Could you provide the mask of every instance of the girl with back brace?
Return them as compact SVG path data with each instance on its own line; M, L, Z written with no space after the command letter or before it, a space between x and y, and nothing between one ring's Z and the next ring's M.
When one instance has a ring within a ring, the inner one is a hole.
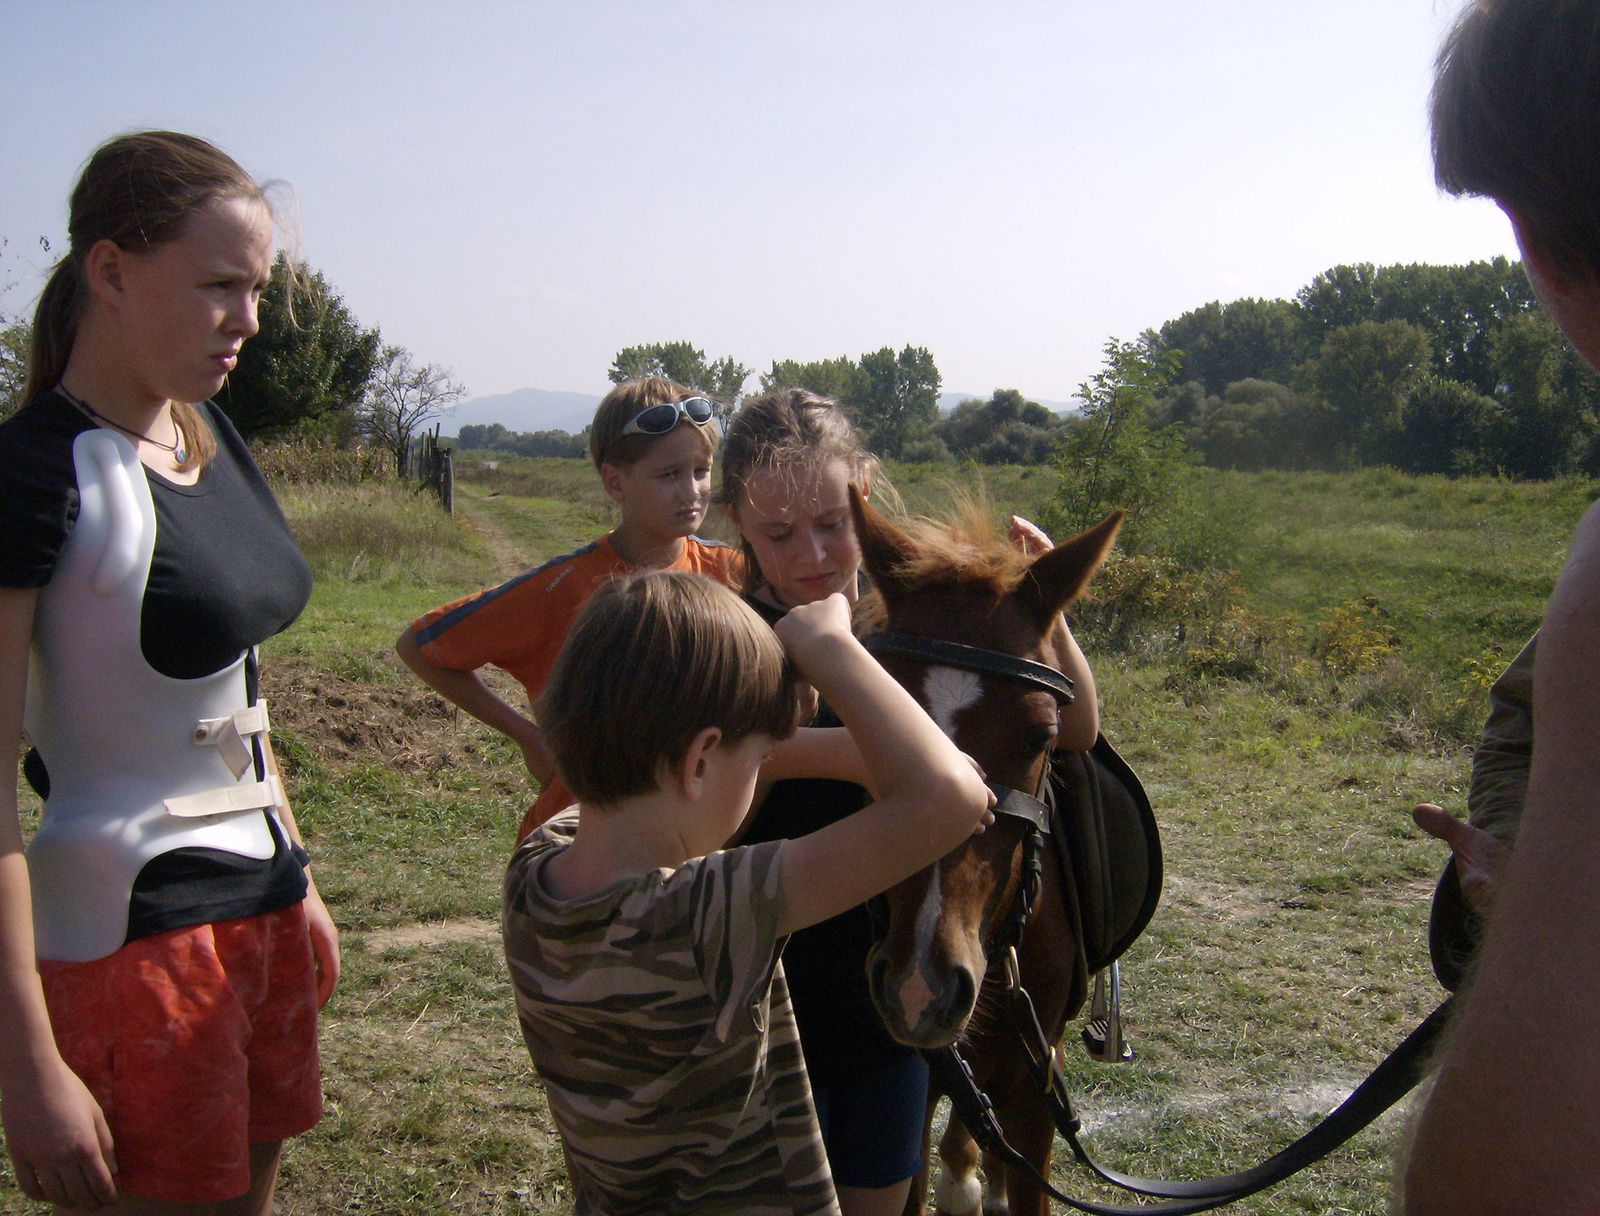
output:
M37 307L24 408L0 429L0 748L15 756L26 723L30 780L45 798L42 823L24 854L14 785L0 793L0 1094L8 1150L22 1191L61 1208L261 1216L270 1211L282 1139L310 1129L321 1115L315 1020L338 978L337 933L308 876L296 826L278 782L256 689L254 647L291 624L309 598L311 573L239 435L211 401L257 326L256 308L272 266L272 216L262 190L233 160L203 140L167 131L114 138L91 157L71 195L70 249L51 275Z
M926 1067L915 1050L890 1040L871 1003L864 971L872 934L864 905L794 934L783 954L797 1023L842 1211L847 1216L900 1213L918 1171L928 1082ZM783 389L749 400L734 417L724 443L718 496L739 529L747 565L746 601L771 625L792 609L840 593L853 603L864 589L847 490L852 481L867 495L880 474L876 460L866 453L849 421L832 401L800 389ZM753 815L743 843L800 837L859 810L869 799L863 787L834 779L778 780ZM1067 673L1082 692L1064 712L1059 747L1084 749L1094 744L1098 723L1092 674L1069 633L1061 651L1074 657ZM1049 539L1027 522L1013 516L1011 538L1024 548L1049 547ZM838 726L832 711L823 704L812 726Z

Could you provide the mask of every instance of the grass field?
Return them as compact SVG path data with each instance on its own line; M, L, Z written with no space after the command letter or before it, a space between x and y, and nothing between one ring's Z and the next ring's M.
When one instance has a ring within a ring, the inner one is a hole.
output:
M1534 485L1407 478L1380 471L1353 475L1208 475L1200 502L1231 530L1233 616L1151 616L1111 648L1086 609L1080 637L1097 671L1106 733L1143 776L1163 827L1168 878L1160 911L1124 962L1126 1015L1139 1057L1127 1068L1096 1067L1068 1045L1069 1074L1099 1153L1131 1172L1196 1173L1241 1168L1287 1142L1333 1105L1441 997L1426 967L1426 904L1442 851L1409 824L1409 805L1426 797L1460 810L1485 677L1534 630L1573 525L1596 491L1589 482ZM583 461L513 460L486 474L464 466L454 522L398 487L284 489L283 502L319 577L310 609L266 650L264 686L314 870L344 934L345 974L321 1028L328 1117L286 1150L279 1212L557 1212L567 1210L559 1150L518 1034L493 926L500 874L520 812L534 793L511 746L443 705L399 668L389 649L401 626L425 609L588 540L609 524L611 510ZM1382 1213L1398 1119L1393 1115L1317 1168L1235 1210ZM1038 515L1054 487L1049 470L986 470L994 510ZM972 471L916 466L888 470L911 510L934 510ZM1353 619L1367 649L1361 662L1334 663L1339 633ZM1229 645L1257 656L1233 679L1204 657ZM0 1189L0 1214L31 1210L14 1189ZM1083 1194L1111 1197L1060 1168L1057 1179Z

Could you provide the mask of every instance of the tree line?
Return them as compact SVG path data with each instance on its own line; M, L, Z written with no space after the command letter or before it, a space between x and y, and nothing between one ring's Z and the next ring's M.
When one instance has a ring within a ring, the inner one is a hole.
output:
M1149 360L1171 356L1170 380L1155 393L1149 421L1155 429L1174 427L1209 466L1237 469L1342 469L1382 464L1413 473L1502 474L1525 479L1600 472L1600 381L1565 340L1532 295L1520 264L1499 258L1460 266L1337 266L1312 280L1290 300L1244 299L1206 304L1144 334L1140 344Z
M869 448L881 455L906 461L943 461L968 458L988 464L1038 464L1049 460L1068 426L1065 419L1014 389L998 389L987 399L968 398L943 416L937 407L942 378L930 350L909 344L898 352L887 346L853 359L850 355L815 361L774 360L769 370L759 375L756 391L800 387L837 400L862 431ZM687 340L629 346L618 352L606 373L613 384L648 376L662 376L709 396L724 424L745 395L752 370L730 357L712 359ZM461 447L531 455L584 455L587 449L583 438L558 431L512 432L500 424L462 426L459 438Z
M405 346L384 342L378 327L364 327L321 273L302 263L293 267L281 252L258 308L259 332L242 347L237 364L215 400L246 439L287 439L344 444L359 435L389 452L400 470L415 435L467 393L445 365L421 361ZM0 419L8 416L21 406L32 327L26 317L0 314Z
M1144 401L1138 422L1147 442L1174 448L1210 466L1233 469L1345 469L1385 463L1409 472L1545 478L1570 473L1600 475L1600 378L1584 364L1536 302L1519 264L1501 258L1460 266L1341 264L1318 276L1291 298L1214 301L1147 331L1135 342L1110 344L1105 369L1078 389L1079 415L1065 419L1012 388L962 402L946 415L937 408L942 378L931 351L915 344L811 361L779 359L757 377L759 390L802 387L837 400L859 425L874 452L905 461L969 460L990 464L1037 464L1078 449L1104 375L1138 379ZM292 276L282 254L260 308L261 332L247 344L217 401L245 436L347 442L359 434L389 450L400 465L416 433L466 394L445 365L423 361L359 322L321 273L301 264ZM708 395L726 420L756 373L730 356L711 358L688 340L633 345L618 351L606 373L612 382L662 375ZM534 455L583 455L584 436L469 426L462 429L461 445ZM27 319L0 314L0 417L19 407L29 338Z

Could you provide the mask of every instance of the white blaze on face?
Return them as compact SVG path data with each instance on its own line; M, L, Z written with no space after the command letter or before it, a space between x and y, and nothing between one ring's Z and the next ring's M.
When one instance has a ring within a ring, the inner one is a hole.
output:
M907 977L902 984L898 995L907 1026L914 1029L919 1023L924 1011L934 996L922 973L938 926L942 904L942 876L939 867L934 865L929 885L915 923L915 935L911 963Z
M926 675L924 689L927 700L929 715L953 741L956 734L955 715L980 700L983 692L981 678L976 673L943 666L936 666L929 669Z

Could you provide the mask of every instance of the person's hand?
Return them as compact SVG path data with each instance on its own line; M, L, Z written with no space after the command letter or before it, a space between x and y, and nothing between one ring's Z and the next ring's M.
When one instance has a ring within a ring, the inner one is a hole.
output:
M796 681L796 693L798 705L798 726L803 727L811 725L820 709L820 697L815 688L805 681Z
M310 882L303 907L317 971L318 1008L323 1008L331 997L340 976L341 960L337 929L315 885Z
M1457 875L1463 895L1476 911L1483 913L1491 907L1504 866L1512 851L1510 846L1484 831L1456 818L1435 804L1423 803L1413 809L1413 819L1419 827L1451 847L1457 862Z
M806 661L815 654L818 646L853 640L850 605L842 594L835 593L824 599L790 609L773 628L803 676L806 671Z
M18 1186L30 1199L93 1212L117 1200L114 1176L117 1170L113 1141L102 1110L79 1077L52 1052L52 1059L9 1079L0 1102L0 1117Z
M539 783L541 789L546 788L555 777L555 766L554 757L546 746L542 735L537 726L530 723L527 731L515 738L522 753L527 770Z
M996 821L993 809L997 802L994 792L991 788L988 792L988 807L972 830L972 836L980 835ZM986 781L986 772L975 758L965 752L961 752L962 757L969 763L981 780Z
M1042 554L1051 550L1054 546L1049 536L1035 524L1018 515L1011 515L1007 535L1009 541L1026 555Z

